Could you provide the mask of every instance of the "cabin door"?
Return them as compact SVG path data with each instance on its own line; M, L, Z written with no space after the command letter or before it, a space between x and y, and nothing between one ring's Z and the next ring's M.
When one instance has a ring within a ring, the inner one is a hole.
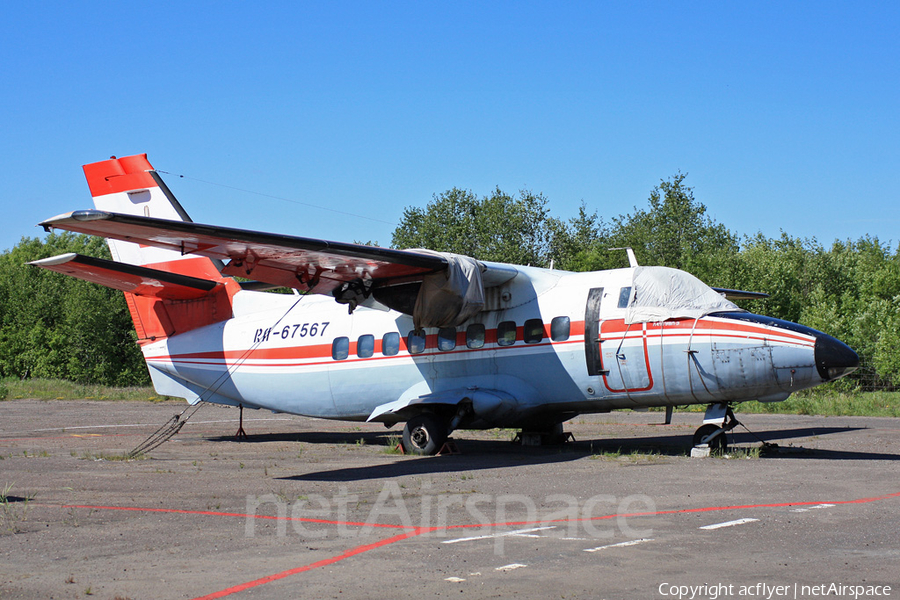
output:
M648 348L647 323L639 323L626 325L624 319L602 320L600 327L599 345L602 362L605 372L604 378L607 389L613 392L637 392L646 391L652 388L652 379L650 371Z

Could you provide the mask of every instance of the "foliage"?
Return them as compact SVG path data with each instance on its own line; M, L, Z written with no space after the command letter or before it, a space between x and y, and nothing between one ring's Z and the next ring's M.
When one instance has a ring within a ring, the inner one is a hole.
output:
M509 195L497 188L490 195L479 198L471 191L454 188L433 198L426 208L408 207L393 235L392 245L399 248L427 248L432 250L462 254L483 260L545 266L549 264L551 229L556 222L548 217L547 201L542 195L523 190L517 195Z
M152 386L141 386L115 387L96 384L80 383L58 379L45 379L41 378L21 379L8 378L0 383L6 390L7 394L6 399L75 400L126 401L145 401L157 403L172 400L184 401L179 398L158 395Z
M583 203L576 216L566 221L551 216L546 196L526 190L511 195L498 188L482 198L470 190L455 188L434 196L425 208L407 207L391 241L394 247L418 247L468 255L479 259L581 271L627 267L625 253L610 248L633 247L640 264L669 266L686 270L712 286L767 292L770 298L740 302L747 310L809 325L843 340L860 354L862 367L836 387L891 390L900 385L900 269L899 252L873 237L835 242L828 248L814 239L800 239L783 232L773 239L760 234L742 237L709 217L680 172L651 189L646 206L606 221ZM22 379L39 377L118 386L145 385L148 379L125 302L119 292L25 265L29 261L71 251L108 258L105 242L96 238L65 233L48 235L45 240L25 238L16 247L0 256L0 377ZM10 378L0 384L0 395L15 396Z
M900 275L900 256L876 238L866 237L856 241L835 241L828 250L816 241L792 237L783 231L777 239L759 235L742 237L706 215L706 207L695 199L693 189L685 184L686 174L678 173L652 189L646 208L636 208L631 214L616 216L609 224L582 204L577 216L566 222L550 217L545 196L522 191L517 198L495 188L491 196L479 200L473 192L455 188L435 197L425 209L409 207L394 235L394 247L421 247L464 254L483 259L546 266L552 261L558 270L584 271L626 267L625 253L610 248L632 247L640 264L668 266L688 271L712 286L769 293L769 299L739 302L750 311L802 323L837 337L855 349L861 357L861 369L839 384L845 388L894 389L900 381Z
M798 414L828 416L861 416L884 417L900 417L900 392L874 391L876 392L842 391L831 384L818 388L807 390L794 394L785 401L772 403L746 402L737 405L736 413L757 413Z
M24 238L16 247L0 256L0 377L30 378L35 377L56 378L113 385L133 385L146 383L148 378L141 354L135 343L133 325L121 292L27 265L31 261L69 252L109 258L109 252L103 239L86 236L64 233L48 235L44 241L34 238Z

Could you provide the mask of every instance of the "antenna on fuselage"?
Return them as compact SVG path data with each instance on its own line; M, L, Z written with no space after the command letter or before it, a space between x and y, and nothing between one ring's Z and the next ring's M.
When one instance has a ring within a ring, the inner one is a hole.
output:
M625 250L629 261L629 266L633 268L634 267L638 267L639 265L637 261L632 247L620 247L618 248L610 248L609 251L621 250Z

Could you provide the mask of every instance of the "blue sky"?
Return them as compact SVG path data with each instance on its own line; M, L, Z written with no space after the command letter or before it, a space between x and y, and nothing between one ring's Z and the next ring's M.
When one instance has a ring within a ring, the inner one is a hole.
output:
M21 237L42 235L33 225L52 215L92 206L80 165L110 157L146 152L195 221L341 241L372 240L386 246L405 206L424 206L434 195L457 185L486 195L497 186L510 193L525 188L546 195L552 215L570 219L582 201L606 219L644 207L652 187L681 170L712 217L738 233L814 237L824 243L872 234L896 248L900 237L900 34L900 4L893 2L349 2L51 2L7 4L0 25L0 195L4 212L0 249L13 247Z

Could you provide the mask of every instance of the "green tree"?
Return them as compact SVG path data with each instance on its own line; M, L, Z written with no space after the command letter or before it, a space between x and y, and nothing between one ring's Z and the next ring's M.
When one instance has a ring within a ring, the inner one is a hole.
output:
M16 247L0 256L0 376L24 378L37 377L62 378L80 382L119 385L145 384L149 379L139 349L136 345L132 322L121 292L27 265L29 261L69 252L109 258L109 252L104 240L87 236L63 233L50 235L43 241L33 238L24 238Z
M610 248L633 247L639 264L672 267L685 270L714 286L731 287L738 276L739 265L737 258L740 247L738 236L706 215L706 206L694 199L693 189L684 183L687 174L679 173L667 180L663 180L651 191L646 209L635 208L634 213L613 217L611 226L606 226L593 215L593 222L583 206L578 218L571 220L570 234L575 241L574 249L562 253L567 257L565 268L578 271L610 269L627 266L626 254ZM573 232L586 230L592 232L585 244L585 236Z
M551 257L550 246L554 221L548 216L546 197L524 189L516 195L510 195L497 188L490 195L479 198L470 190L454 188L432 198L426 208L408 207L393 235L392 246L396 248L425 248L437 251L458 253L484 260L541 266L547 266Z
M582 202L577 216L570 219L567 224L554 218L550 223L551 234L550 238L551 254L557 268L577 272L590 271L621 266L614 256L610 256L609 229L606 223L598 216L596 211L589 213L586 204Z
M706 206L695 200L692 188L684 183L687 174L679 173L667 180L663 180L650 193L648 209L637 209L632 214L615 218L610 242L618 246L632 246L640 264L666 266L685 270L714 285L722 285L723 272L732 268L731 261L739 250L739 237L721 224L717 223L706 214Z

